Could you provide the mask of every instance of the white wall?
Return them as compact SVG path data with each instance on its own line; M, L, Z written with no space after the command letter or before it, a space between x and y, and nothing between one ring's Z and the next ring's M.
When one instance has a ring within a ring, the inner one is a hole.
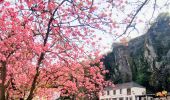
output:
M146 90L147 89L138 87L134 87L130 89L132 90L131 91L133 95L142 95L146 94Z
M135 95L139 95L146 94L146 89L144 88L135 87L131 88L131 95L127 95L127 88L122 89L122 94L120 94L120 89L117 89L116 91L116 95L113 94L113 90L109 90L110 92L109 96L108 94L107 96L107 92L105 89L104 94L103 96L101 95L99 96L100 100L102 99L111 98L117 98L124 97L124 100L126 100L125 97L132 97L132 100L135 100Z
M144 88L137 87L133 87L131 90L132 95L142 95L146 94L146 89ZM135 96L133 96L133 100L135 100Z

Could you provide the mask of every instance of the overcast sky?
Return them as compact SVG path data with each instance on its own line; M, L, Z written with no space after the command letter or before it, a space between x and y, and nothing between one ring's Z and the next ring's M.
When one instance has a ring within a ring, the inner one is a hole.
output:
M124 35L124 37L129 37L127 38L132 39L141 35L145 33L147 33L146 32L150 26L150 23L153 23L155 19L160 13L165 12L170 12L170 7L169 5L165 5L165 3L170 4L170 0L150 0L149 3L146 4L138 14L137 16L137 20L141 20L144 22L137 22L136 25L137 30L133 30L132 32L131 29L130 29L126 32L129 33L130 30L132 33L128 34ZM102 40L97 43L101 44L104 47L108 48L103 50L102 51L102 52L106 52L111 49L110 48L113 42L119 42L119 39L115 40L115 36L114 35L115 33L119 33L119 34L123 33L126 27L126 25L121 25L119 29L113 29L113 34L107 34L99 33L97 32L99 38L102 37ZM139 1L143 1L141 0L124 0L122 1L127 1L131 4L125 6L125 10L123 12L119 10L113 10L113 12L112 16L113 20L119 21L121 22L123 18L127 17L125 15L130 13L131 12L136 11L139 6L136 5L135 2L139 3ZM154 9L152 8L154 8L153 3L154 5L154 1L156 1L156 6L155 12ZM5 0L11 2L16 0ZM97 1L98 2L101 0ZM154 12L154 15L153 12L153 10ZM151 15L153 14L153 16ZM116 0L115 1L116 3ZM144 1L146 0L143 0Z
M137 22L136 25L137 30L134 30L129 34L124 35L124 37L126 37L130 39L132 39L141 35L147 32L148 28L150 27L151 23L153 23L159 14L165 12L169 12L170 14L170 7L169 5L165 5L165 3L170 4L170 0L156 0L157 6L156 4L155 8L156 6L155 11L154 11L153 7L154 9L153 5L155 0L150 0L150 2L145 5L142 10L138 13L137 18L137 20L141 20L144 22ZM108 47L109 48L110 48L113 42L119 42L119 39L115 40L114 37L115 39L114 35L102 35L103 39L104 40L100 42L103 44L103 45ZM121 21L123 17L122 17L124 13L128 13L133 11L134 9L135 11L136 6L130 5L126 7L125 8L125 12L121 13L123 12L114 12L113 11L113 15L115 15L114 13L118 13L118 15L117 16L113 16L113 19L115 20L119 20ZM117 31L115 32L123 33L126 27L126 25L122 25L119 29L112 29ZM139 0L127 0L130 2L134 2ZM107 49L103 52L106 52L111 49ZM126 33L130 33L128 32L131 31L131 29L128 29L130 30ZM153 11L155 12L153 13L153 12ZM153 15L152 17L152 13Z

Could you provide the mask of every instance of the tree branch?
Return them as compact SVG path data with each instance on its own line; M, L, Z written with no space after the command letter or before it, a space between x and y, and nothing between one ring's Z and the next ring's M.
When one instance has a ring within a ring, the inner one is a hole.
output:
M142 9L144 6L145 4L146 6L146 3L150 0L145 0L137 10L133 16L130 22L126 27L125 31L120 35L115 39L117 39L121 37L122 36L127 33L128 30L131 26L134 20L138 14Z

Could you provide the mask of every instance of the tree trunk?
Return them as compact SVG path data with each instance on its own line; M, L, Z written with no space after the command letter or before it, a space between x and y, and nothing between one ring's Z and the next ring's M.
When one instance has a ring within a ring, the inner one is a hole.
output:
M1 68L2 66L1 71L1 79L2 81L0 89L1 89L0 92L0 100L6 100L5 94L6 92L5 82L6 78L6 62L1 61Z
M46 54L42 53L41 52L40 59L39 57L36 69L36 74L35 75L32 83L30 92L28 98L25 100L32 100L34 95L34 91L36 87L37 80L39 76L40 72L39 70L40 66L41 63L44 58L44 55Z
M39 75L39 72L36 72L36 74L32 83L31 89L28 97L27 100L32 100L34 94L33 93L35 89L36 85L36 82Z

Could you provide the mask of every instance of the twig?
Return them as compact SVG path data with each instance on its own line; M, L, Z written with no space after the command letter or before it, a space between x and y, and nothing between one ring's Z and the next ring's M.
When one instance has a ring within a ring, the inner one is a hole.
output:
M130 22L127 26L124 32L115 39L117 39L124 35L125 33L126 35L126 33L131 26L134 20L138 14L144 6L149 0L145 0L137 10L132 18Z

